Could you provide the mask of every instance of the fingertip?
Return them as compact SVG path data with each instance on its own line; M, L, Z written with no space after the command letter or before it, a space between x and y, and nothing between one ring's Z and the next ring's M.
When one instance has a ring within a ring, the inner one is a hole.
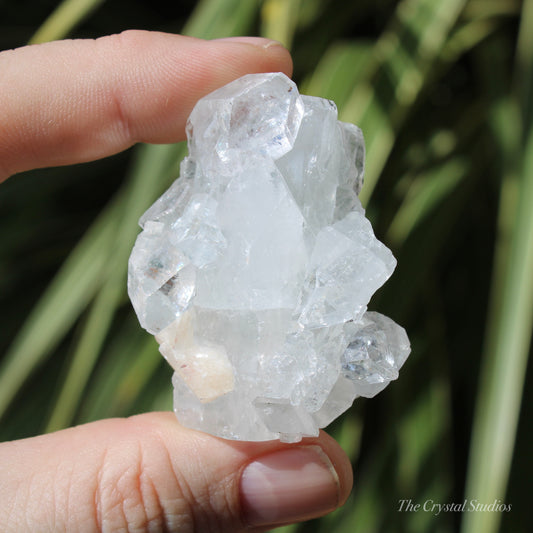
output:
M327 433L321 430L319 437L320 446L331 462L339 478L339 507L344 505L352 490L353 486L353 471L350 459L346 453L337 441Z
M243 518L248 525L255 527L269 527L308 520L322 516L334 510L344 504L351 490L352 484L351 466L346 455L334 440L323 433L316 439L305 439L299 444L287 445L279 444L279 448L256 458L245 467L240 484Z

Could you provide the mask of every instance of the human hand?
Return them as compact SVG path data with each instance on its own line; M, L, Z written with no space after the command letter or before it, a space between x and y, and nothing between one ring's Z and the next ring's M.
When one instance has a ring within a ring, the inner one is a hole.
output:
M328 512L345 502L353 483L350 463L338 444L325 434L291 445L273 441L256 443L229 441L181 427L172 413L150 413L126 419L105 420L38 437L0 444L0 513L3 531L27 532L64 531L142 531L219 532L260 531L276 525L313 518ZM285 48L264 39L241 39L206 41L179 36L135 31L91 41L65 41L0 52L0 181L15 173L32 168L89 161L116 153L139 141L155 143L175 142L183 139L185 122L195 102L203 95L248 72L281 71L291 75L292 63Z

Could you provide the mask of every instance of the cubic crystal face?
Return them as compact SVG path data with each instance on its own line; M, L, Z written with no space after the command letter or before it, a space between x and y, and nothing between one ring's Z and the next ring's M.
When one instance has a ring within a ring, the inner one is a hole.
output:
M182 163L180 177L140 218L141 231L129 261L128 292L142 327L154 334L162 353L174 370L174 409L182 424L225 438L255 441L275 439L291 442L312 436L346 410L357 396L373 397L396 378L411 349L405 330L383 315L365 310L372 295L389 277L397 264L391 252L375 237L357 195L364 179L364 141L358 127L338 121L336 107L331 101L299 94L296 85L282 73L246 75L201 99L190 114L187 128L189 155Z

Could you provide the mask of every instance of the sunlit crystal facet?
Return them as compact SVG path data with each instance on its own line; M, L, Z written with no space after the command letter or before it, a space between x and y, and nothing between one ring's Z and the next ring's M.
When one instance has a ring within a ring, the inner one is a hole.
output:
M282 73L246 75L201 99L190 115L187 128L189 155L181 164L181 176L139 220L142 228L129 262L128 291L141 325L156 337L160 350L174 370L174 409L182 424L222 437L244 440L278 439L293 443L305 436L312 436L346 410L357 396L373 397L397 376L411 349L404 330L385 316L365 310L372 295L391 275L397 263L389 249L377 240L357 196L363 183L365 143L358 127L338 121L336 107L331 101L299 94L296 85Z

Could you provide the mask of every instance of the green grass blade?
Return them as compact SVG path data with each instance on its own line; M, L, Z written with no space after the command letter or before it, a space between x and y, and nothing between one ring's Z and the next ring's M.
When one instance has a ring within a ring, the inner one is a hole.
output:
M531 0L524 0L524 5L522 15L520 32L517 53L517 69L515 83L521 106L521 110L523 114L523 122L525 126L531 128L533 117L533 15L533 6Z
M436 379L420 393L420 397L416 399L407 411L401 414L402 419L398 424L398 482L404 494L412 494L416 489L418 481L428 457L434 451L445 436L450 424L450 401L447 383L444 379Z
M299 525L297 524L292 524L290 525L284 526L280 528L276 528L276 533L295 533L299 530Z
M465 4L465 0L450 0L446 2L436 2L432 0L404 0L398 6L394 20L390 27L375 45L373 56L366 70L366 74L360 83L356 85L348 103L341 110L340 116L342 120L358 124L364 132L367 148L365 179L365 186L361 193L361 199L364 205L368 202L395 142L397 132L430 75L431 69L438 61L445 42L453 29Z
M530 206L533 195L533 134L530 134L526 148L524 164L519 187L519 203L517 207L513 233L509 247L510 258L507 262L497 261L498 264L506 263L505 272L497 271L495 277L502 277L502 281L495 280L495 285L501 284L502 294L494 294L487 330L486 355L481 374L470 453L470 458L465 497L485 503L491 503L498 498L504 500L513 450L533 324L533 211ZM463 533L492 533L498 530L501 513L479 513L465 514L462 528Z
M261 35L265 37L279 41L290 50L298 21L301 0L265 0L262 7L261 14Z
M301 84L301 93L312 95L333 100L338 108L342 108L345 104L363 72L372 54L372 43L365 41L335 43L329 47L308 80Z
M28 44L36 44L61 39L65 37L87 17L97 9L105 0L64 0L52 13L46 20L33 36Z
M449 63L455 63L466 51L475 47L485 39L498 28L497 21L482 19L464 24L455 31L444 45L441 56L444 62Z
M439 203L443 201L455 188L461 180L465 178L469 168L466 160L457 158L440 165L425 174L418 176L408 191L404 201L390 224L386 239L396 246L401 244L415 227L424 221Z
M157 342L140 328L135 320L127 320L117 326L111 341L102 351L96 368L91 378L81 404L79 413L76 418L76 423L84 423L108 417L125 416L133 413L132 406L139 393L157 369L158 365L165 364L157 349Z
M122 286L116 283L114 276L103 286L91 307L87 321L76 349L67 375L62 384L60 393L53 405L53 410L44 432L54 431L70 426L87 382L95 365L107 333L118 302L122 293Z
M146 387L156 371L161 364L168 364L162 358L157 349L155 340L150 338L144 342L133 361L118 383L111 407L118 412L124 412L130 409L139 393ZM167 391L171 390L169 383L167 383Z
M201 0L198 4L188 21L183 30L183 34L205 39L213 39L231 36L243 35L250 31L251 23L256 16L261 3L260 0L248 0L244 2L240 0Z
M59 342L84 310L101 283L101 274L106 266L105 252L114 242L116 228L113 222L113 214L119 204L115 202L105 211L74 250L32 311L3 360L0 369L0 419L19 389L27 378Z
M464 15L468 18L477 19L483 18L516 15L520 13L521 5L522 4L521 0L470 0L466 6Z
M533 25L533 2L529 0L524 3L518 50L517 79L526 90L520 106L511 100L501 107L507 111L507 128L500 130L502 150L506 156L507 170L502 187L499 226L501 230L497 245L490 307L485 343L485 357L482 367L475 414L466 484L466 497L486 503L505 498L514 445L533 326L533 211L530 206L533 195L533 126L528 119L530 110L533 73L533 51L531 44ZM479 513L466 513L462 523L463 533L495 533L499 528L501 513ZM519 116L524 118L524 141L516 141L514 132L520 123ZM523 147L522 158L518 157L520 150L517 145Z

